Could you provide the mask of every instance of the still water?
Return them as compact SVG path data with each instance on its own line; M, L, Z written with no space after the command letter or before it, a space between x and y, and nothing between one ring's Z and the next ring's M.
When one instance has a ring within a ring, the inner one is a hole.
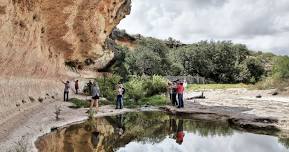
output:
M72 126L54 131L40 138L36 142L36 146L40 152L110 152L114 151L119 152L289 152L289 139L280 139L276 137L243 132L231 128L227 123L221 122L211 122L200 120L185 119L160 112L144 112L142 113L130 113L116 116L99 118L90 120L81 124L72 125Z

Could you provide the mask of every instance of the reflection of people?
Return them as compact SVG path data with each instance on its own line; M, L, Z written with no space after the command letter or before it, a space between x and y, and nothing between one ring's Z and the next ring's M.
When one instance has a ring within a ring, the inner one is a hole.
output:
M97 131L93 132L92 131L91 142L94 148L96 148L99 142L99 132L95 132Z
M118 115L116 116L117 120L117 126L118 134L120 135L124 134L125 129L124 124L124 119L123 115Z
M183 120L179 120L177 130L176 139L176 143L177 143L181 145L183 142L184 137L185 135L183 131Z
M91 139L91 143L93 147L94 150L92 150L97 152L100 151L104 151L104 147L103 140L104 142L104 137L100 132L96 131L94 131L93 133L92 131Z
M178 131L177 130L176 120L174 119L170 119L170 131L174 132Z

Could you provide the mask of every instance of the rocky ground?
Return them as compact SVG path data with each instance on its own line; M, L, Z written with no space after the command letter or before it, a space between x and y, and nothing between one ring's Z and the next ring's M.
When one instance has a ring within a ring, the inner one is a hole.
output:
M199 99L187 100L185 103L186 108L180 109L170 106L162 107L166 110L170 112L200 119L205 119L223 121L227 121L238 127L245 129L253 129L253 131L258 131L258 129L262 128L262 130L272 131L273 134L280 136L288 136L287 132L289 129L289 96L283 95L271 96L272 90L264 91L255 91L244 89L230 89L226 90L210 90L205 92L206 99ZM55 99L48 99L40 104L25 110L21 113L12 117L0 125L0 151L7 151L13 147L17 141L24 137L29 145L30 151L37 151L35 148L34 143L37 137L49 132L54 127L59 127L78 122L87 119L86 109L72 109L68 107L72 103L62 102L60 97ZM115 110L113 106L104 106L100 108L100 112L96 115L97 117L133 111L137 110L126 109L120 110ZM57 121L54 114L56 106L60 106L62 111L61 110L60 120ZM200 92L187 92L185 96L190 97L195 96L200 94ZM275 134L274 130L281 129L281 134ZM261 95L263 98L256 98L256 95ZM87 98L89 97L75 96L79 98Z

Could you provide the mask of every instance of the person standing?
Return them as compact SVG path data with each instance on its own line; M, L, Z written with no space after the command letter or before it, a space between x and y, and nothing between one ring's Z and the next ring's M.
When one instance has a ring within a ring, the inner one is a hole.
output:
M64 82L63 80L62 82L64 85L64 101L68 101L69 100L69 96L70 82L68 81Z
M75 82L75 90L76 92L74 93L78 94L79 86L79 81L77 79Z
M116 109L122 109L123 108L122 105L123 89L123 88L121 84L119 84L116 91L117 91L116 107Z
M91 111L94 106L95 106L95 111L98 112L99 108L99 102L100 94L100 90L98 84L95 82L94 82L91 87L91 92L92 98L90 108Z
M172 83L170 82L168 82L167 89L167 93L169 96L170 101L173 105L172 96Z
M124 95L126 91L126 90L123 85L124 84L121 84L122 92L121 105L121 110L124 106Z
M91 95L91 92L92 86L93 85L90 79L89 82L87 84L88 90L88 94Z
M187 84L186 77L183 81L183 84L184 88L187 88L188 82Z
M179 104L177 100L177 85L175 81L174 80L172 87L172 105L174 106L178 106Z
M177 86L177 91L178 99L179 103L178 108L184 108L184 104L183 97L184 87L182 82L179 82Z

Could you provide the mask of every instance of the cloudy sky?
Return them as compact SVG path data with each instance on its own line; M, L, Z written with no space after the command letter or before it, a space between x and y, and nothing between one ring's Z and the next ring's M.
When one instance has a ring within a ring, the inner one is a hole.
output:
M168 37L172 37L186 43L190 43L202 40L231 40L236 43L241 43L246 44L251 49L255 50L270 51L279 54L285 54L289 55L289 0L132 0L132 13L120 22L119 28L124 29L131 34L141 34L147 36L151 36L163 39L167 39Z

